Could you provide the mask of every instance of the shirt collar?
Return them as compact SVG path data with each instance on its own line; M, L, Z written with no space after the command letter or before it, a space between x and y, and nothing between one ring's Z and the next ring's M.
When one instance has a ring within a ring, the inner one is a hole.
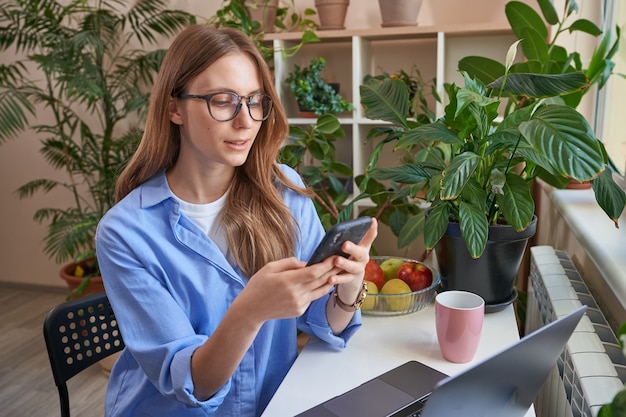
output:
M141 207L146 208L157 205L166 200L170 199L174 199L174 195L169 187L164 170L162 170L144 183L141 187Z

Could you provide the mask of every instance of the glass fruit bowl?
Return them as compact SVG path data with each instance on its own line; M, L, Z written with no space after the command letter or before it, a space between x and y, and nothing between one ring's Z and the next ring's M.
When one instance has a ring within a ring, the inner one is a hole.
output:
M365 299L361 310L364 315L388 316L409 314L418 311L433 301L441 282L439 272L423 263L412 259L403 258L395 256L372 256L371 258L379 265L388 260L393 260L397 263L396 270L399 264L409 261L416 262L425 266L429 269L432 275L432 284L426 288L416 291L399 294L374 294L370 291ZM386 283L396 275L393 267L387 271L388 277L384 278Z

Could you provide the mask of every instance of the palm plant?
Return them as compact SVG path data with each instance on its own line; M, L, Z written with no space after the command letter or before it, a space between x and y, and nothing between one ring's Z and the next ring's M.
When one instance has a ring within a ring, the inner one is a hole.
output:
M0 65L0 142L4 143L30 128L41 141L40 152L52 167L63 172L66 179L43 178L30 181L17 189L17 195L22 198L55 190L66 190L71 204L66 208L45 207L36 211L34 219L40 223L47 222L48 226L44 240L46 254L59 263L71 259L78 261L94 258L94 234L98 221L114 202L114 190L117 177L136 147L142 133L140 126L147 106L150 86L166 51L153 47L165 37L174 35L185 26L195 22L194 17L183 11L167 10L162 0L138 0L132 4L119 0L73 0L66 2L51 0L12 0L0 2L0 50L16 51L18 57L12 62ZM96 264L93 274L99 274Z

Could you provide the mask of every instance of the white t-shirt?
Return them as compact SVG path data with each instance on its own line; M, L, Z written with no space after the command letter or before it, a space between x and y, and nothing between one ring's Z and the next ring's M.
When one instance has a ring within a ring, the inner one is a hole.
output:
M233 259L230 253L224 229L220 220L220 216L224 206L228 193L227 191L223 196L213 202L205 204L195 204L184 201L177 197L178 202L180 203L181 211L193 221L211 238L231 264L233 264Z

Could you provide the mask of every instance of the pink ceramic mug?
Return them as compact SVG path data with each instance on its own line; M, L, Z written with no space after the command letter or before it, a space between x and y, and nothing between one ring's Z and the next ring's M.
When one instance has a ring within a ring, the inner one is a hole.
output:
M435 299L435 312L436 328L439 345L443 356L447 361L458 363L465 363L472 360L477 350L483 325L484 313L484 300L479 296L471 292L450 290L439 293Z

